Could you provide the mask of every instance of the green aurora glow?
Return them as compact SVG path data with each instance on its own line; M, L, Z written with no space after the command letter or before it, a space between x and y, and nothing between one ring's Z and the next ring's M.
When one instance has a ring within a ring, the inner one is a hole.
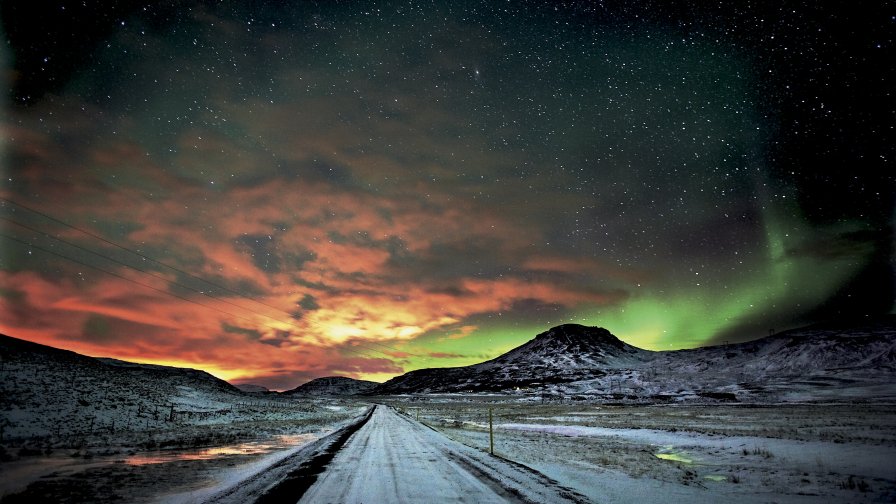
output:
M589 311L581 316L582 323L603 326L628 343L645 349L658 350L690 348L726 342L726 337L753 339L766 335L761 323L770 324L767 330L786 329L793 325L792 314L805 312L823 303L846 281L867 265L871 252L870 247L861 247L839 257L823 257L799 253L805 243L817 239L817 231L810 229L797 210L790 207L788 212L767 210L764 221L766 254L750 270L750 275L739 273L717 282L722 286L679 288L674 296L646 289L617 309ZM740 333L730 334L733 328L739 329Z

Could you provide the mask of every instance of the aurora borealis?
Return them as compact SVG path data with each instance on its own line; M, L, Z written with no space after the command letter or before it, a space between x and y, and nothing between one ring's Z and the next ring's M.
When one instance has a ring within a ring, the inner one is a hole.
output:
M416 368L466 365L494 357L553 325L568 322L602 326L633 345L656 350L753 339L781 329L831 318L875 315L893 311L894 103L892 93L894 12L864 6L834 7L787 1L768 6L697 6L668 2L279 2L57 3L48 11L3 1L5 83L0 261L0 332L91 355L202 368L222 378L286 389L314 377L336 374L379 380Z

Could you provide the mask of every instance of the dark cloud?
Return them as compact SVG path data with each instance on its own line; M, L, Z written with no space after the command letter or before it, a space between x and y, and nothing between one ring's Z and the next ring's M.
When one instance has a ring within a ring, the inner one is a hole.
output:
M169 286L169 290L174 294L182 296L194 297L197 293L204 293L213 298L256 298L265 295L266 291L262 285L252 279L235 277L229 277L224 275L207 273L200 276L183 270L176 273L175 280ZM164 273L164 268L159 269Z
M433 243L425 250L412 253L390 254L389 266L391 266L397 278L407 277L407 280L423 277L437 281L467 278L496 279L510 273L517 258L505 256L507 245L497 236L490 237L484 236L468 237L468 241L439 241L436 229Z
M274 274L281 272L281 261L277 253L277 245L274 238L270 235L247 235L238 238L236 241L238 245L238 250L247 252L251 257L253 262L258 269L265 272Z
M249 379L239 380L237 381L255 384L262 384L271 390L284 391L293 389L304 383L326 375L320 375L315 371L299 371L287 369L281 369L270 372L261 373Z
M84 322L80 335L81 339L95 343L107 343L114 342L119 336L112 329L112 325L107 317L96 315L92 315Z
M385 358L362 358L350 357L343 360L337 364L333 364L330 368L333 372L333 374L350 376L362 376L372 374L379 374L383 373L390 374L399 374L403 372L403 368L397 365L389 359Z
M463 358L467 356L461 354L442 352L431 352L427 354L428 357L440 359L448 359Z
M228 324L229 323L223 322L221 324L221 329L228 333L243 335L251 339L256 341L261 339L263 335L260 331L254 329L250 329Z
M557 325L574 317L578 307L554 303L540 299L523 297L512 301L509 305L497 310L478 313L465 318L465 323L486 327L503 324L512 326L541 327L547 328Z
M318 304L313 296L309 294L305 294L301 300L296 304L304 310L309 311L320 309L320 305Z

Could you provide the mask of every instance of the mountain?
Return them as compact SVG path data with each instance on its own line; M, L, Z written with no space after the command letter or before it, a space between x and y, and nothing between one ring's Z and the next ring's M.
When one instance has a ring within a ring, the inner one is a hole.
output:
M610 370L631 368L649 360L653 353L622 342L606 329L575 324L566 324L551 329L538 335L532 340L494 359L478 364L457 368L422 369L391 379L375 389L375 393L385 394L427 392L494 391L541 386L552 383L566 383L606 375Z
M656 357L629 380L617 385L623 393L638 389L667 394L677 390L711 390L752 397L766 397L791 400L884 398L896 397L896 317L891 316L874 320L851 323L826 323L790 330L745 343L657 353Z
M698 399L731 400L786 400L849 399L896 396L896 316L862 323L817 325L785 332L744 343L674 351L648 351L624 343L605 329L571 324L559 326L538 335L532 340L490 361L466 367L416 370L390 380L372 391L379 394L504 391L533 389L543 395L638 401Z
M355 379L337 376L331 376L314 379L294 389L284 392L284 394L295 395L322 396L337 396L360 395L368 392L376 386L381 384L375 382Z
M473 366L480 371L500 370L503 374L520 378L538 375L544 370L562 370L567 373L573 370L587 370L628 367L649 357L651 353L623 342L603 328L582 326L577 324L566 324L551 329L538 335L532 340L494 359Z
M267 387L261 385L253 384L245 383L247 384L236 384L235 386L240 390L244 392L253 393L258 393L271 392Z
M183 368L152 364L136 363L110 358L102 358L94 358L106 365L122 368L126 368L133 371L138 374L145 373L153 377L160 377L171 378L186 381L194 381L203 382L207 385L214 388L229 391L233 391L234 386L228 382L217 378L207 372L190 368Z
M155 365L138 364L107 358L94 358L0 334L0 429L5 439L47 437L55 438L119 432L125 430L155 431L175 428L176 423L211 420L211 412L220 412L214 418L223 421L234 403L247 400L243 393L228 383L203 371Z

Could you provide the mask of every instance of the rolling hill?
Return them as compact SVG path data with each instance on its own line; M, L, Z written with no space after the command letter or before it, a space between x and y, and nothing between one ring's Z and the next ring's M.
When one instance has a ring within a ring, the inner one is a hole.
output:
M347 396L364 394L370 391L380 383L337 376L331 376L314 379L284 393L288 395L321 396Z
M245 393L228 383L200 370L132 363L113 359L91 357L7 336L0 334L0 439L46 438L69 444L92 437L117 435L128 432L154 432L183 430L186 425L225 423L245 420L257 414L252 406L258 400L256 396ZM284 398L283 403L294 403Z
M605 329L574 324L561 325L538 335L532 340L492 360L465 367L415 370L390 380L372 390L378 394L536 391L546 395L642 401L673 400L696 398L722 400L793 400L896 398L896 317L886 318L854 324L822 324L784 332L749 342L675 351L649 351L626 344Z

